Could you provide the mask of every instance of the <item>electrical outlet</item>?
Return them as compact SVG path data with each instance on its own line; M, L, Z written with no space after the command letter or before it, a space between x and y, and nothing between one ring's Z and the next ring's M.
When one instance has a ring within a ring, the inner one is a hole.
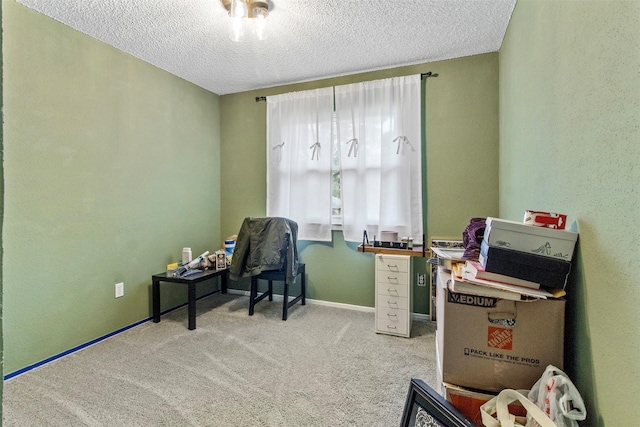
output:
M124 283L122 282L115 284L115 297L118 298L124 296Z
M426 274L424 273L419 273L418 276L418 286L426 286Z

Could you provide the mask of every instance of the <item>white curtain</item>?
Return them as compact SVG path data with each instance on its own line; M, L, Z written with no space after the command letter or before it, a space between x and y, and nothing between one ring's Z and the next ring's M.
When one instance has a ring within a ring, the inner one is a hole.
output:
M298 240L331 241L331 164L333 133L332 127L333 107L333 87L320 89L290 93L267 97L267 216L279 216L288 218L297 222L299 227Z
M335 87L335 102L340 150L344 240L354 242L362 241L363 231L367 230L369 239L380 235L380 231L397 231L400 237L413 237L416 243L423 240L421 146L421 83L419 75L365 82Z

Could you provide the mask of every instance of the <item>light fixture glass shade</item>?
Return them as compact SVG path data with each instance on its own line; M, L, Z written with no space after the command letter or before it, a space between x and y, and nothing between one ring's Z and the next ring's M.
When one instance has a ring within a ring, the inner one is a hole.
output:
M266 1L262 1L258 0L251 3L251 17L258 19L266 19L269 15L268 4Z
M239 18L248 18L248 12L247 3L243 0L231 0L230 10L229 14L232 19Z
M229 29L229 36L230 40L235 42L239 42L243 41L247 32L247 28L249 25L248 18L243 18L237 17L231 19L231 23Z
M230 40L237 42L243 41L247 35L252 34L259 40L265 40L267 36L266 25L266 19L269 15L269 2L264 0L231 0L227 2L223 2L229 10L229 15L231 20L229 28L229 36Z
M258 40L265 40L267 37L266 24L266 20L264 16L258 15L259 16L254 15L253 22L253 31L255 35Z

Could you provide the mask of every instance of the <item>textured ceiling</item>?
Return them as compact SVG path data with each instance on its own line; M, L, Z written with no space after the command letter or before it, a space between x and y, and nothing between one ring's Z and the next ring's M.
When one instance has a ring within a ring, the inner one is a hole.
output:
M158 67L217 94L225 94L344 75L498 51L517 0L272 0L271 11L268 21L268 40L234 43L228 39L229 16L219 0L16 0L24 5Z

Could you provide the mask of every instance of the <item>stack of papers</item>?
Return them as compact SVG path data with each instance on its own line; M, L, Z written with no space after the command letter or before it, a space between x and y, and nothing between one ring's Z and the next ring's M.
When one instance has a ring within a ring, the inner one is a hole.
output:
M449 285L450 290L453 292L492 297L511 300L545 299L550 298L556 298L564 296L565 292L561 290L546 290L541 288L537 289L534 282L531 286L524 286L484 279L477 277L477 270L471 265L472 261L468 261L464 263L458 263L452 267L452 279Z

